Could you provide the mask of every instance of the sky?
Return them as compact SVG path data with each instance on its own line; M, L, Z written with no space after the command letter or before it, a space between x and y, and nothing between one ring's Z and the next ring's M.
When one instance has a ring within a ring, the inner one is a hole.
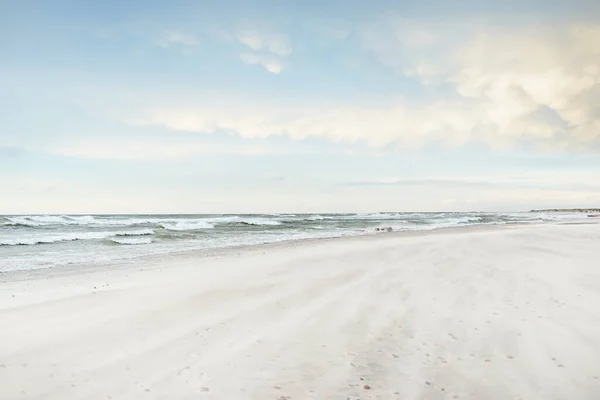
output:
M309 1L136 1L0 0L0 214L43 213L204 213L420 211L509 211L562 207L600 207L600 1L470 1Z

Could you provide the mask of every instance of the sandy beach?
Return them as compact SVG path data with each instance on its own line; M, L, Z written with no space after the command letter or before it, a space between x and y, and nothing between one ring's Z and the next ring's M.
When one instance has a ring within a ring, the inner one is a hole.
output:
M0 274L0 399L484 399L599 399L600 391L600 223L499 228L467 228L415 234L384 234L375 236L287 243L230 250L202 256L182 255L164 256L101 267Z

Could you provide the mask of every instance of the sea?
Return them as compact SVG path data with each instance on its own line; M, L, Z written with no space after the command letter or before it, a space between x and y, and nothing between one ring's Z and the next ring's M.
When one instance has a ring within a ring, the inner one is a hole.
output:
M473 212L463 213L447 212L437 213L382 212L378 213L336 214L232 214L166 215L0 215L0 274L12 271L62 267L79 264L91 267L95 265L123 261L151 255L160 255L309 239L380 234L377 228L390 227L395 231L414 231L478 225L535 224L562 222L586 218L585 214L562 214L538 212L506 213L493 213Z

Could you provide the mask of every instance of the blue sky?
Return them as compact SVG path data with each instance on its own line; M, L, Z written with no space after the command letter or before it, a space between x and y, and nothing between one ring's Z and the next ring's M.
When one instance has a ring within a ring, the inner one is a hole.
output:
M389 210L522 210L531 208L600 206L600 4L592 1L464 1L460 2L356 1L234 1L0 1L0 183L0 213L70 213L339 212Z

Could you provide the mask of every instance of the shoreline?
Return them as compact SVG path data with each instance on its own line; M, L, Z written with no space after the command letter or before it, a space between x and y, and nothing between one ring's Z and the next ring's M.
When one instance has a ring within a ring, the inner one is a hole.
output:
M482 226L555 223L586 219L584 215L559 215L518 213L514 214L472 213L432 213L428 214L394 213L358 214L346 216L296 215L283 216L263 215L247 216L243 215L221 216L200 215L187 218L180 216L104 216L25 216L0 219L0 275L13 271L39 270L108 264L139 260L144 261L146 257L192 253L199 257L213 252L272 243L281 243L342 237L361 237L390 232L429 232L451 228L464 228Z
M34 279L40 277L102 271L108 269L125 269L132 266L132 264L143 263L155 264L175 259L183 260L196 259L209 259L213 257L224 257L235 254L237 255L266 250L322 243L333 241L375 240L392 237L414 237L435 235L467 233L477 231L490 231L504 229L513 229L522 227L600 223L597 221L580 222L541 223L527 224L486 224L445 227L431 229L394 231L388 232L365 231L363 234L313 238L293 239L248 245L239 245L227 247L210 248L195 250L180 251L171 253L152 254L95 264L87 264L83 263L58 265L44 268L25 269L10 271L0 271L0 284L4 281Z
M292 247L305 244L315 244L323 242L343 240L375 240L387 237L412 237L458 233L467 233L475 231L489 231L505 229L514 229L539 226L578 225L600 224L599 220L591 220L587 221L565 222L525 223L501 224L478 224L417 230L402 230L387 232L366 231L362 234L314 238L293 239L248 245L239 245L228 247L209 248L196 250L186 250L170 253L152 254L95 264L87 264L83 263L58 265L44 268L25 269L10 271L0 271L0 284L5 280L23 280L46 276L72 274L99 271L106 269L120 269L127 268L136 263L147 263L154 264L175 258L184 260L189 258L198 259L208 259L212 257L221 257L236 253L244 253L266 249L276 249L280 247Z

